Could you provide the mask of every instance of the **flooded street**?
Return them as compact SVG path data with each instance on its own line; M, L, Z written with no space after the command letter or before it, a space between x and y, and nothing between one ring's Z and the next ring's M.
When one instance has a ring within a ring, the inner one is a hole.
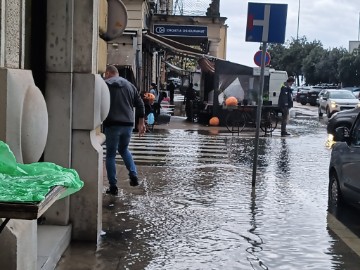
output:
M326 147L326 125L315 116L306 116L299 114L289 123L288 130L293 136L281 138L277 129L273 137L260 137L258 170L255 189L251 186L254 149L253 133L249 132L236 136L226 133L212 134L202 131L171 130L155 132L141 139L133 139L132 150L143 182L139 188L129 188L124 167L119 166L119 173L124 176L119 180L121 191L118 197L104 196L104 209L103 230L107 233L103 237L95 258L87 260L91 267L87 268L85 260L82 269L226 269L285 269L358 269L360 262L358 255L347 246L330 228L327 206L328 165L331 151ZM72 245L57 269L65 269L66 262L76 250L76 245ZM102 268L105 262L111 262L106 268Z

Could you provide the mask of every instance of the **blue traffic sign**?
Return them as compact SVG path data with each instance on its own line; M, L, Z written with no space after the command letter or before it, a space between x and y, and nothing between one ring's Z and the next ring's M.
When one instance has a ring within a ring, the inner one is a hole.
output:
M287 13L287 4L275 4L253 3L248 3L248 13L246 33L246 41L253 42L283 43L285 42L285 36Z

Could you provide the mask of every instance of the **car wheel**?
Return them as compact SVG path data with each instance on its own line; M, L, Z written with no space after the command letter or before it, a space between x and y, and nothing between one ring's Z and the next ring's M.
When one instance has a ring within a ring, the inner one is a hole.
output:
M320 105L318 108L318 114L320 118L321 116L322 118L323 114L321 110Z
M331 117L331 113L329 107L327 107L326 110L327 117L330 118Z
M329 182L328 195L328 199L329 207L335 207L335 208L343 204L343 199L339 184L337 174L334 172L333 171L330 175Z
M303 105L307 105L305 104L307 103L302 101L301 104Z

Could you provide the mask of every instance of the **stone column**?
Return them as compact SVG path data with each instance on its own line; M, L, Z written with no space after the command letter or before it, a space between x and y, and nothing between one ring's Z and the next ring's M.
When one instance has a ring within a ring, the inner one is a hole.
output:
M100 3L105 4L104 0L48 0L47 59L47 75L46 98L49 108L49 139L45 153L45 159L75 169L85 183L84 188L69 199L65 199L59 202L46 213L46 218L50 219L52 223L63 224L72 223L72 230L73 239L97 242L102 222L102 185L103 157L101 144L104 138L97 136L95 131L107 115L106 107L109 103L109 97L101 92L108 93L106 86L100 76L96 74L99 70L99 46L106 48L103 41L99 40L99 11Z
M46 83L45 96L48 107L49 119L49 132L48 139L44 154L44 161L53 162L59 165L67 168L71 167L71 151L72 139L71 135L72 121L73 61L73 0L64 0L60 1L54 0L48 0L47 5L47 22L46 55ZM56 225L68 225L69 221L69 215L70 199L67 197L55 203L44 215L47 224Z
M15 68L24 68L24 34L25 8L25 0L16 0L8 1L2 0L0 3L0 67Z
M209 51L209 53L211 56L218 57L218 56L219 40L211 39L213 40L209 40L210 44Z
M73 224L73 233L74 239L92 241L96 243L100 232L102 228L103 164L103 152L101 144L104 139L100 137L96 136L96 131L107 115L110 102L110 98L107 87L102 78L95 73L104 71L106 62L102 61L105 66L99 67L100 60L106 59L106 48L105 42L99 39L99 5L104 1L74 0L74 79L73 96L74 100L73 107L73 127L72 131L73 141L72 148L73 168L77 170L85 183L85 187L81 191L71 198L71 220ZM101 51L103 57L99 57L99 46L105 49L105 51Z

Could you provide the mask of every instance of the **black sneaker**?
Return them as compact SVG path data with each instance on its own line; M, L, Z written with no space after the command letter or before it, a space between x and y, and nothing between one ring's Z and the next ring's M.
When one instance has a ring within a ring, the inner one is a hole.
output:
M139 185L138 178L137 176L130 176L130 186L138 186Z
M117 195L118 195L118 188L115 186L111 186L106 190L106 194Z
M290 133L286 132L281 132L281 136L287 136L292 135Z

